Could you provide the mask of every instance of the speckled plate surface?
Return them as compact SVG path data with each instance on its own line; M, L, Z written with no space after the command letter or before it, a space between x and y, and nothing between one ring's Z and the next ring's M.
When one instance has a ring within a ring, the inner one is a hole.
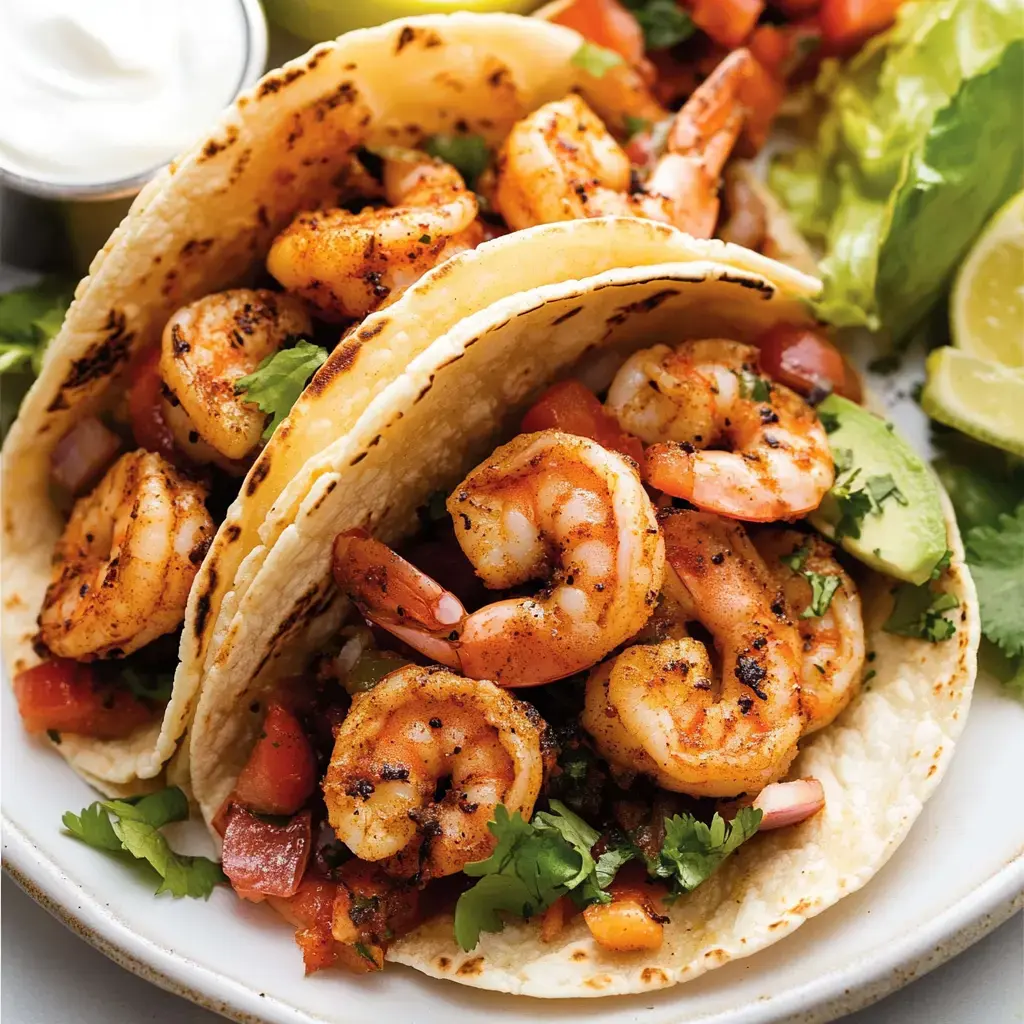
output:
M542 1013L546 1020L595 1024L691 1022L750 1024L773 1021L826 1021L867 1004L946 960L994 927L1024 902L1024 818L1010 810L1019 803L1017 780L1024 776L1024 707L1000 694L997 684L981 674L969 719L949 772L901 848L873 881L775 946L678 988L638 997L544 1003L476 991L430 979L391 964L382 975L355 980L331 971L306 980L287 925L265 908L244 904L222 889L207 903L153 897L147 883L114 861L71 840L59 829L62 812L90 803L94 795L58 758L23 734L9 685L2 692L2 820L4 866L34 898L115 961L157 984L234 1019L285 1022L362 1022L372 1016L399 1022L461 1024L486 1018L497 1024L526 1024ZM898 378L876 382L901 429L924 446L924 424L916 407L901 398L915 374L910 369ZM202 852L206 839L198 825L177 826L171 842L189 852Z

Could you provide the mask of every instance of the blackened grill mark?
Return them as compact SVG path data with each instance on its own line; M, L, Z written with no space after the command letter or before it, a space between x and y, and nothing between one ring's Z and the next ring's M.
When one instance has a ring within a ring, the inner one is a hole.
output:
M396 54L400 53L403 49L415 39L416 32L411 26L404 26L399 35L396 46Z
M257 100L264 98L269 95L275 94L287 85L301 77L306 73L306 68L292 68L284 74L265 79L261 84L256 95Z
M246 494L251 497L257 490L270 471L270 465L269 460L265 459L259 462L254 468L246 485Z
M112 376L119 366L128 360L134 333L126 329L127 319L123 311L111 308L103 329L106 333L104 340L89 348L84 356L72 362L71 369L60 386L58 394L46 411L52 411L69 408L64 392L78 388L95 380Z
M243 529L237 524L230 524L225 527L224 533L225 539L227 543L232 543L238 539L241 535Z
M369 327L365 327L359 331L358 337L362 341L368 341L377 335L387 326L388 322L387 318L381 318L373 325Z
M577 306L556 318L551 322L551 326L556 326L574 317L580 313L584 307L581 306Z
M754 658L747 655L740 655L737 660L735 675L742 684L749 687L760 700L767 700L767 694L760 685L767 675L765 668Z
M771 298L775 293L775 288L770 282L755 278L739 277L726 273L722 273L718 279L723 282L738 285L744 288L760 292L764 298Z
M195 547L189 553L188 558L191 564L198 565L201 563L209 549L213 538L207 537L197 543Z
M218 574L215 568L210 568L208 575L207 591L198 597L196 608L196 631L199 636L203 634L211 609L211 596L217 585Z

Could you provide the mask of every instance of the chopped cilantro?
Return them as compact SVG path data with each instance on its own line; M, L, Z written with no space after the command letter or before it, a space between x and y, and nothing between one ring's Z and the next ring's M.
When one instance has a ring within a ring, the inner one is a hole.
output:
M593 77L602 78L609 69L625 63L623 58L616 51L585 41L576 51L570 59L571 63Z
M427 139L423 146L427 153L452 165L459 171L468 187L473 188L481 174L485 171L491 159L491 152L483 136L471 134L460 134L450 135L438 134Z
M833 493L840 516L835 528L835 537L837 541L847 536L856 539L861 536L861 526L866 516L874 510L874 504L869 492L864 489L851 490L849 484L833 487Z
M806 543L802 546L794 550L791 554L780 557L780 561L794 572L797 573L801 572L806 561L810 554L811 548L810 543Z
M430 234L424 234L420 236L419 241L423 245L430 244L432 240Z
M630 115L626 115L623 120L628 139L636 135L650 130L652 126L652 122L646 119Z
M853 453L852 449L846 448L835 448L832 453L836 476L849 472L853 467Z
M363 942L355 942L354 946L356 953L362 958L366 960L375 966L378 966L378 962L368 947Z
M120 674L122 679L133 695L139 698L161 703L165 703L170 700L173 686L174 676L172 671L155 673L145 676L129 666L125 666Z
M214 886L226 881L220 865L205 857L180 855L174 852L159 829L168 823L185 820L188 816L188 800L178 787L171 787L140 798L127 800L97 801L82 810L78 815L66 811L62 820L69 833L94 848L120 854L128 854L134 859L147 863L159 877L156 893L169 892L175 897L208 898Z
M947 549L932 569L931 578L933 580L939 579L949 567L953 552Z
M922 639L935 643L947 640L955 634L956 627L953 621L941 614L958 606L958 600L953 594L933 591L928 584L916 585L904 583L895 589L893 610L883 626L884 630L892 634Z
M739 380L740 396L745 399L749 399L756 402L766 402L770 400L770 387L768 382L764 377L747 370L735 371Z
M823 616L826 612L836 591L840 587L841 581L840 576L833 574L822 574L811 572L805 572L804 574L810 584L812 592L812 597L809 605L800 616L803 619Z
M712 875L722 862L744 842L757 832L763 812L749 806L739 810L732 822L728 823L716 812L709 826L689 814L675 815L665 820L665 838L661 849L656 857L648 861L648 871L653 877L666 880L670 887L669 899L694 889Z
M295 346L281 349L262 360L254 372L235 381L235 394L246 393L248 403L256 404L261 411L271 415L263 434L263 439L267 441L287 415L316 371L328 357L327 349L301 339Z
M909 503L905 496L896 484L891 474L871 476L866 479L865 484L876 506L880 508L884 501L891 498L904 507Z
M697 30L691 17L673 0L625 0L626 5L632 12L643 32L646 51L668 49L687 39Z

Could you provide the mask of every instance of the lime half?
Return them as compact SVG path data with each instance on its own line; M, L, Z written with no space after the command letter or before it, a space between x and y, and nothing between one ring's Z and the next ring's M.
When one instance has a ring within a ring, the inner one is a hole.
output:
M1024 190L1015 196L996 213L976 241L958 273L951 295L951 320L954 344L962 351L976 357L997 362L1009 367L1024 367Z
M946 346L934 350L927 358L927 382L921 397L921 405L928 416L986 443L1024 456L1024 369L1007 367L994 362L977 358L956 348Z

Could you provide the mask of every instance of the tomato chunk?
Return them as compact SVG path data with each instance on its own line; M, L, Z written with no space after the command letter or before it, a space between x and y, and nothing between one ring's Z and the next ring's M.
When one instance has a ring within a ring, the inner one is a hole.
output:
M773 379L806 396L816 389L831 390L855 402L861 402L862 394L859 377L835 346L820 332L803 326L782 324L771 328L757 339L762 369Z
M740 46L752 32L765 6L764 0L688 0L685 4L695 24L716 42L730 49Z
M128 691L99 684L91 666L68 659L53 659L14 675L14 687L20 713L26 730L33 733L50 731L84 735L99 739L117 739L128 735L154 718L155 710Z
M159 371L160 350L158 346L142 354L134 363L130 371L130 384L128 392L128 404L129 416L136 443L147 450L172 459L175 452L175 445L172 433L163 416L161 408L162 382Z
M307 874L292 897L287 898L268 896L269 904L296 928L295 939L302 951L306 975L333 965L337 958L336 944L331 933L333 911L338 888L336 883Z
M552 429L589 438L610 449L621 453L643 466L643 446L638 438L622 431L617 422L604 408L595 395L578 380L567 380L553 386L546 391L524 417L522 424L523 433Z
M280 815L294 814L303 806L315 790L317 770L313 749L300 724L292 713L279 704L271 704L264 721L262 733L238 779L234 796L237 802L258 813Z
M755 155L766 143L773 123L786 94L786 88L782 79L769 72L757 59L751 59L750 71L739 87L738 95L746 113L743 125L744 155Z
M617 0L568 0L562 4L553 5L547 20L574 29L590 42L614 51L619 54L629 63L635 65L640 63L644 56L644 37L639 24L633 14Z
M291 897L298 891L311 853L311 814L307 811L296 816L283 826L260 819L243 808L236 806L231 811L223 837L222 866L238 895L258 901L266 896Z
M818 15L824 41L831 51L848 52L855 50L869 38L890 27L903 0L823 0Z

